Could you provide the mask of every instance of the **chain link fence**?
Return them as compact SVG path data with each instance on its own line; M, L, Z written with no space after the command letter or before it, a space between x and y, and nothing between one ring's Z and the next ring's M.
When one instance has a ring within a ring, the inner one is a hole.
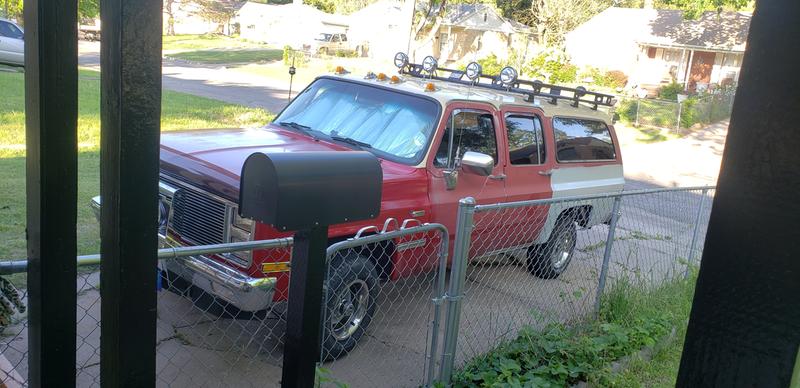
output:
M646 190L524 202L477 205L462 200L454 241L443 225L387 222L382 228L364 228L357 237L335 243L327 251L327 279L324 286L320 380L322 386L428 386L437 381L447 381L461 367L505 341L514 339L522 328L541 328L552 322L575 323L594 319L603 290L624 278L650 287L686 274L690 265L699 261L714 190L708 187ZM201 279L179 276L163 263L182 259L184 252L161 252L159 272L157 335L157 385L162 386L278 386L281 377L283 336L286 325L286 294L275 294L267 309L254 313L243 312L203 289ZM78 281L77 378L78 386L99 386L100 303L99 256L83 257ZM27 386L27 320L24 311L12 315L0 338L0 380L8 387ZM22 305L26 302L24 267L20 262L4 262L0 268L19 287ZM291 238L256 242L281 261L291 258ZM244 248L237 246L226 250L239 251Z
M636 126L650 127L676 131L682 128L690 128L696 124L709 124L729 118L731 111L734 97L732 93L721 93L717 94L707 94L689 98L682 102L654 99L623 99L616 110L624 120Z
M454 330L446 335L440 378L448 382L455 370L477 357L516 337L523 328L541 329L553 322L569 324L595 319L605 286L621 279L632 280L648 288L687 274L690 266L699 256L710 210L707 199L713 188L699 188L647 190L579 197L484 205L462 200L456 234L462 231L471 238L456 239L449 295L457 305L446 324Z

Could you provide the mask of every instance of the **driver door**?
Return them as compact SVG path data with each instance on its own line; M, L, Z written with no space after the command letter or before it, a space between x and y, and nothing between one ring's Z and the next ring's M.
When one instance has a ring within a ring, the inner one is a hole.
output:
M478 204L504 202L506 197L504 168L505 162L505 153L501 151L505 145L499 113L491 105L465 102L451 105L447 110L432 145L432 154L428 161L429 181L429 191L433 222L444 224L448 229L452 239L455 233L458 204L459 200L466 197L473 197ZM490 241L489 237L498 233L502 221L488 213L475 214L475 227L472 237L471 257L493 250L496 244ZM465 171L458 167L459 159L468 151L478 152L494 157L495 164L491 176L483 176ZM452 169L457 170L457 181L454 187L448 188L445 174Z

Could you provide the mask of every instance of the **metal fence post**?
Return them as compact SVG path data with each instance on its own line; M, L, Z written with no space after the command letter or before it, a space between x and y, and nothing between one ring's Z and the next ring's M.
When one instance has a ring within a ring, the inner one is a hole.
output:
M434 306L433 319L431 331L430 353L428 363L426 380L427 386L432 386L435 378L435 373L436 353L438 346L439 329L441 318L441 305L445 298L446 286L447 258L449 251L449 235L447 231L441 231L441 237L442 241L440 246L439 259L439 265L435 299L433 300Z
M449 289L445 299L448 303L444 337L442 359L439 380L447 385L451 379L454 367L456 347L460 321L463 286L465 282L467 264L473 227L473 221L475 210L475 200L470 196L459 201L457 221L455 235L454 248Z
M635 127L639 127L639 119L640 103L641 99L637 99L637 105L635 123Z
M690 245L689 250L687 254L687 262L686 269L684 274L684 278L688 278L690 270L691 265L694 260L694 253L698 235L700 219L704 206L708 189L703 189L702 194L696 215L695 217L694 228Z
M615 231L619 215L619 210L621 202L621 196L616 196L614 200L612 211L612 217L609 225L609 229L606 242L601 270L595 303L595 315L599 314L602 295L604 291L605 286L608 273L611 251L615 235Z
M678 109L676 125L676 134L678 134L679 133L680 125L682 110L682 103L680 102L678 102Z

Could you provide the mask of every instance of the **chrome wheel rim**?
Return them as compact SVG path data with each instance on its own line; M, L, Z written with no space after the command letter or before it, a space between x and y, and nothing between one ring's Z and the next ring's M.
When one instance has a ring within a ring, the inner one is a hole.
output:
M331 331L334 337L338 340L345 340L352 336L359 328L367 312L367 308L369 301L369 287L365 281L360 279L356 279L340 290L335 297L330 319Z
M561 269L568 261L572 251L571 247L574 245L574 238L571 233L565 232L560 237L556 244L558 244L551 257L551 261L552 265L555 269Z

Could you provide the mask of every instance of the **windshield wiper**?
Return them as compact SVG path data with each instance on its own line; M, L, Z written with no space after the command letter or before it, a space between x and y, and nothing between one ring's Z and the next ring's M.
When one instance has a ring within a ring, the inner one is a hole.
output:
M372 148L372 145L349 137L345 137L333 134L330 136L332 140L341 142L356 146L362 148Z
M289 128L293 129L301 133L313 138L317 141L317 136L312 133L313 130L308 126L303 125L295 122L289 122L284 121L277 123L280 125Z

